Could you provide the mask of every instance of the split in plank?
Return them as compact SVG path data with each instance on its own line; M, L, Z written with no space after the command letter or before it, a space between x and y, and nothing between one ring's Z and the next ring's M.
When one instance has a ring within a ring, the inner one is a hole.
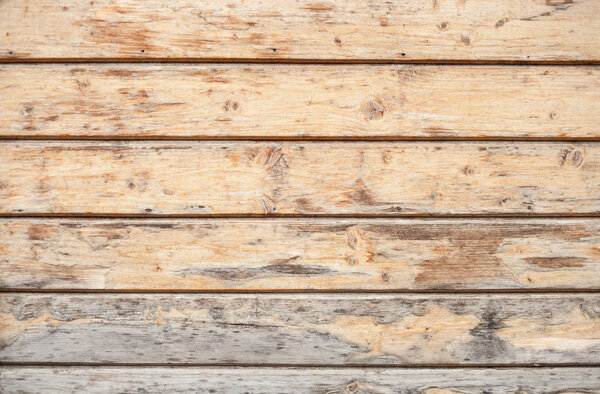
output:
M330 294L229 294L207 295L173 294L81 294L5 293L0 296L0 358L6 362L28 363L45 362L78 363L264 364L325 365L425 365L462 364L466 365L550 363L563 364L599 364L600 357L600 294L525 295L521 294L388 295Z
M600 392L600 368L560 368L446 369L396 368L390 369L368 368L276 368L148 367L30 367L0 366L0 388L4 394L21 393L32 393L61 394L71 392L102 393L112 392L177 393L215 392L222 393L290 393L300 394L323 393L337 394L352 393L443 394L482 393L495 394L518 393L540 394L549 393L585 393Z
M277 220L251 219L142 219L132 220L10 219L0 220L0 287L18 289L185 290L216 291L239 290L263 291L288 290L424 290L491 289L600 289L600 220L534 219L443 220L395 219L284 219Z
M304 0L291 2L286 0L247 1L233 0L228 2L171 0L168 4L158 0L133 0L126 2L110 0L72 0L57 2L53 0L38 0L30 3L19 0L0 1L0 57L4 60L49 60L72 59L82 60L205 59L313 60L466 61L600 61L600 3L596 0L481 0L468 2L463 0L415 0L380 2L353 0L343 2Z
M364 139L529 138L600 139L600 68L594 67L393 66L361 65L350 66L264 65L97 65L5 65L0 68L0 84L4 94L0 109L0 137L143 138L210 138L229 139L242 138L265 139L289 138Z
M5 141L0 144L0 214L199 215L371 215L394 216L404 215L507 214L589 215L600 213L600 143L467 143L463 142L421 143L277 143L227 142L79 142Z

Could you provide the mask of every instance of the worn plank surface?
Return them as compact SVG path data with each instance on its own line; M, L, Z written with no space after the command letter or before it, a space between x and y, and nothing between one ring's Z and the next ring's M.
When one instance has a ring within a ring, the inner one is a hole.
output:
M4 60L57 59L136 59L163 58L194 59L288 59L401 60L491 60L600 61L600 3L595 0L481 0L474 2L459 0L437 0L426 2L419 0L381 2L353 0L342 2L304 0L292 2L284 0L233 0L226 3L205 0L193 2L174 0L167 3L157 0L133 0L129 1L101 0L35 1L5 0L0 3L0 55Z
M519 294L489 295L419 295L301 294L276 295L226 294L210 295L154 294L51 294L5 293L1 295L0 358L7 362L131 363L320 364L371 364L380 365L561 363L570 364L596 364L600 362L600 294L527 295Z
M511 393L548 394L588 393L600 392L600 368L478 369L430 369L312 368L229 368L191 367L185 368L163 367L95 367L0 367L0 389L4 394L21 393L61 393L75 392L98 393L116 392L185 393L212 392L219 393L320 393L341 394L348 393L447 394L478 393L501 394Z
M374 215L493 214L597 214L600 210L600 145L596 143L565 144L561 143L328 143L178 142L11 142L0 143L0 213L9 214L131 214L220 215L311 214Z
M0 109L0 136L20 137L185 138L538 138L600 138L600 67L411 66L365 65L346 66L268 65L96 65L5 65L0 68L0 86L4 94Z
M512 219L469 220L323 219L230 219L194 220L154 219L130 220L12 219L0 221L0 287L21 289L200 290L351 290L504 289L600 289L600 220Z

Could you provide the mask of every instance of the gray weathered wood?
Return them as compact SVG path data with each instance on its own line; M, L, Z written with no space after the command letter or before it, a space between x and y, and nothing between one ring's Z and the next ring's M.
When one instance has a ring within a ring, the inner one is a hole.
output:
M584 215L600 213L600 143L531 143L519 142L473 143L457 142L435 143L280 143L219 142L83 142L5 141L0 144L0 214L46 214L239 215L316 214L366 215L541 214L573 214Z
M8 294L0 295L0 344L0 359L7 362L126 363L157 363L341 365L359 364L396 365L462 364L466 365L539 363L600 364L600 294L527 295L523 294L470 295L464 294L449 295L271 294L227 294L207 295L181 294Z
M500 394L513 393L546 394L589 393L600 392L600 368L535 368L519 369L515 368L499 369L427 369L413 368L409 369L333 368L281 368L143 367L22 367L6 366L0 368L0 391L6 394L27 393L61 394L78 392L93 393L139 392L150 393L233 393L362 394L391 393L400 394Z
M367 219L285 218L271 220L247 219L0 219L0 288L37 289L224 290L360 290L489 289L600 289L600 219Z

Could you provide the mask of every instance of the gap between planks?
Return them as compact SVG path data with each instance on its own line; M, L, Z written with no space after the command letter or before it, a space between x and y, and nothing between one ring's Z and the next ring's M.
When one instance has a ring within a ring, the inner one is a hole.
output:
M448 290L444 289L438 290L432 289L424 290L418 289L412 290L408 289L390 290L362 289L303 289L249 290L173 289L82 289L59 288L43 289L15 288L0 288L0 293L62 294L66 293L71 294L187 294L200 295L205 294L209 295L220 294L256 294L260 295L295 294L301 295L308 294L360 294L379 295L414 294L425 295L429 294L436 295L448 295L461 294L465 295L494 294L554 294L558 293L565 294L600 294L600 289L578 289L548 288L538 289L534 288L528 289L464 289Z
M296 218L317 219L340 219L344 218L351 219L560 219L595 219L600 217L600 213L563 213L541 214L532 213L484 214L440 214L418 213L407 215L394 215L396 216L360 213L344 214L264 214L155 214L135 213L117 214L119 213L99 214L67 213L14 213L0 214L0 219L26 218L57 219L67 218L72 219L174 219L254 219L258 218L271 220L280 219Z
M69 367L73 366L80 367L140 367L144 368L165 367L175 367L179 368L183 367L194 368L198 367L219 368L256 368L273 369L284 368L303 369L307 368L330 369L394 369L398 370L407 369L477 369L494 368L501 369L524 368L538 369L543 368L582 368L586 367L599 368L600 364L592 363L514 363L506 364L502 363L474 364L412 364L408 365L394 364L292 364L266 363L262 364L250 363L131 363L120 363L60 362L8 362L0 361L0 366L29 367Z
M600 60L577 60L557 61L523 60L504 60L500 59L486 60L454 60L416 59L399 61L398 59L311 59L291 58L287 59L251 58L155 58L150 57L146 58L40 58L20 59L0 58L0 64L21 64L25 65L38 64L92 64L96 63L135 64L179 64L183 63L194 64L209 64L213 63L238 65L251 64L272 64L333 65L401 65L405 64L416 65L447 65L451 66L464 65L486 65L509 66L523 65L557 66L591 66L600 65Z
M441 143L448 142L526 142L567 143L600 142L600 137L583 137L579 138L565 137L514 137L510 138L489 136L490 137L439 137L435 138L418 136L414 137L375 136L355 137L329 137L317 136L295 137L258 135L247 137L242 140L235 136L215 136L199 137L177 136L118 136L112 137L89 135L91 136L39 136L1 135L0 143L5 143L13 141L22 141L49 142L53 141L68 142L92 141L105 142L151 142L155 141L166 142L175 142L179 141L194 142L276 142L328 143L332 142L349 143L374 142L400 142L404 143L421 142Z

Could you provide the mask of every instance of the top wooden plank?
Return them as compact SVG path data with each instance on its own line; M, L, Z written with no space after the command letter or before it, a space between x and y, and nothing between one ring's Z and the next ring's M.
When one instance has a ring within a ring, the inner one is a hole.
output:
M27 1L5 0L0 3L0 60L121 59L137 60L148 59L218 59L388 61L600 61L600 3L596 0L480 0L476 1L456 0L395 0L386 2L354 0L339 2L323 0L301 0L293 2L282 0L231 0L227 2L174 0L167 2L156 0L69 0L58 2L50 0Z

